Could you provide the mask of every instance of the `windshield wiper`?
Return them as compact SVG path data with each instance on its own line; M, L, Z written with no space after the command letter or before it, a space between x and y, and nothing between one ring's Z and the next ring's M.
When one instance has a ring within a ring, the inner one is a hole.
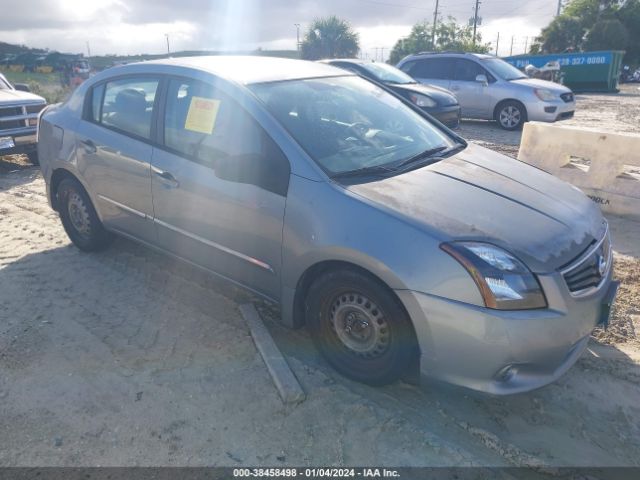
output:
M442 146L429 149L405 160L396 166L393 170L397 171L405 169L424 160L429 159L433 160L433 162L438 161L443 158L444 155L449 155L457 152L465 148L464 144L459 143L450 147Z
M351 177L362 176L370 174L389 174L394 172L395 170L383 165L375 165L342 172L334 173L336 174L331 175L331 178L344 178Z

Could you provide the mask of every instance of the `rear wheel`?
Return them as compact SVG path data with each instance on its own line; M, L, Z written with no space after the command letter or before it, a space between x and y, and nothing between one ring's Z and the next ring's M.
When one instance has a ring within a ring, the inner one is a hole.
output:
M108 247L114 239L113 234L105 230L88 195L80 183L74 179L67 178L60 182L57 192L57 205L64 228L72 242L80 249L88 252L99 251Z
M314 282L309 291L306 303L306 319L315 343L322 354L338 372L354 380L373 385L383 385L397 380L406 370L413 355L417 350L417 344L410 320L389 290L374 279L357 271L345 269L324 274Z
M520 129L527 120L527 113L524 105L516 101L505 101L498 106L496 110L495 119L503 129L511 131Z

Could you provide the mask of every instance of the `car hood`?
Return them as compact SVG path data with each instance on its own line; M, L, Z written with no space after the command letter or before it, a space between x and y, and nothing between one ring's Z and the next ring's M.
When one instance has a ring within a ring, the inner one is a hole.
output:
M445 89L417 83L415 84L388 84L394 89L426 95L430 97L440 105L445 106L456 105L459 103L453 93Z
M345 186L348 191L375 203L377 207L414 224L442 241L459 240L473 240L490 242L514 253L536 273L547 273L567 264L585 250L594 240L602 237L606 226L598 207L578 189L534 167L475 145L469 145L464 151L434 164L393 177L369 183Z
M44 98L39 96L32 93L16 90L0 89L0 103L41 103L45 101Z
M559 94L572 92L569 88L563 85L553 82L540 79L524 78L510 81L509 83L520 85L533 88L546 89L550 90Z

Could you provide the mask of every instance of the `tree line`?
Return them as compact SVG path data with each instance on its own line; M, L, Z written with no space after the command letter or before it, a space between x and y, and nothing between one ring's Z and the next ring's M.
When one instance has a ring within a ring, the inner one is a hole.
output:
M570 0L561 15L557 16L545 27L532 45L529 54L558 53L575 51L626 50L625 63L640 64L640 0ZM479 32L474 38L472 26L459 24L454 17L448 17L446 21L439 22L434 30L433 24L425 20L415 24L407 37L397 40L390 54L389 63L395 64L406 55L427 51L460 51L480 53L488 53L491 49L490 44L483 42ZM312 60L327 58L354 58L360 51L359 36L348 22L335 16L313 20L306 32L301 45L301 58Z

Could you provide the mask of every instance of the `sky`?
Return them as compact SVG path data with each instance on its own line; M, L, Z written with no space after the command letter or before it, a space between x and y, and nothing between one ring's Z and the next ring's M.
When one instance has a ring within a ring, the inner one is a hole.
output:
M315 18L334 14L348 21L360 35L361 55L367 58L386 59L391 48L398 39L409 35L412 24L425 19L432 21L436 0L324 0L320 1L292 0L0 0L0 41L66 52L90 52L95 55L116 54L163 53L167 51L167 34L171 51L208 49L206 50L296 49L296 23L300 25L300 36ZM513 54L523 53L525 46L555 15L559 0L481 0L479 11L482 23L479 29L484 42L491 42L494 54L498 32L500 36L498 55L508 55L511 51L511 42L513 37ZM475 0L439 0L440 18L452 17L465 24L473 15Z

